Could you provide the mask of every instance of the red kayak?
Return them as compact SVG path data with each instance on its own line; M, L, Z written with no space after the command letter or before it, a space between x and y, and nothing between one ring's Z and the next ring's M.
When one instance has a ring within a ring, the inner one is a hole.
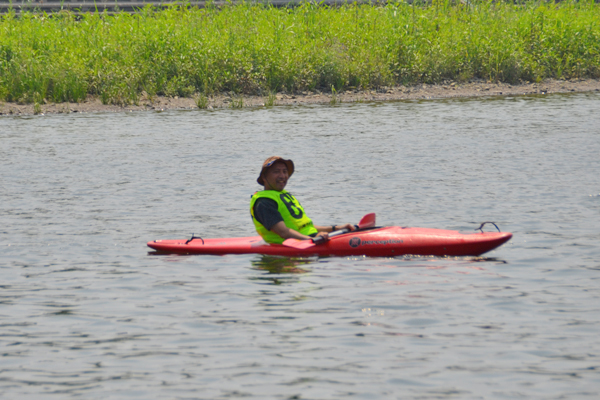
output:
M221 255L230 254L259 254L295 257L320 256L362 256L389 257L405 255L460 256L478 256L496 248L509 240L513 234L506 232L482 232L466 234L450 230L393 226L389 227L362 228L357 231L340 234L321 244L313 244L309 241L300 241L306 245L267 244L260 236L235 238L207 239L195 238L188 240L156 240L146 244L160 253Z

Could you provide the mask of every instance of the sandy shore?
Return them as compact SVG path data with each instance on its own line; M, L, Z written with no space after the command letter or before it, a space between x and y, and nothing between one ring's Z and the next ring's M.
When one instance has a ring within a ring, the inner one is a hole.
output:
M277 93L274 105L330 104L335 101L341 103L405 100L458 98L492 96L513 96L517 95L580 92L600 92L600 80L589 79L564 81L560 80L550 80L539 83L529 83L517 85L491 83L483 81L464 83L451 83L438 85L399 86L367 91L351 90L339 93L333 99L331 93L311 92L304 92L291 94ZM31 115L36 113L41 114L111 112L128 112L150 110L196 109L196 102L194 98L158 97L151 99L143 97L137 105L120 106L102 104L98 98L90 97L83 103L51 103L43 104L36 110L32 104L0 103L0 116ZM264 107L268 99L260 96L240 96L224 93L208 98L208 109L240 106L240 99L244 107Z

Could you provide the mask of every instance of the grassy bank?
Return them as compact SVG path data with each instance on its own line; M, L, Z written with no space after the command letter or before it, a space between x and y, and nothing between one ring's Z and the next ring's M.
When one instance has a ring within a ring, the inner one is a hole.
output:
M218 8L194 9L175 7L161 11L145 9L136 14L91 14L78 17L67 13L50 16L25 13L17 17L10 13L0 17L0 100L27 103L81 101L89 94L98 95L106 105L136 103L141 95L204 96L223 91L247 94L319 89L330 91L353 87L366 88L415 83L438 83L445 80L463 81L478 78L499 82L538 81L548 78L600 78L600 6L590 1L551 3L527 2L523 4L476 2L466 5L434 0L429 6L410 5L400 2L384 6L354 5L331 8L308 4L289 9L247 4Z

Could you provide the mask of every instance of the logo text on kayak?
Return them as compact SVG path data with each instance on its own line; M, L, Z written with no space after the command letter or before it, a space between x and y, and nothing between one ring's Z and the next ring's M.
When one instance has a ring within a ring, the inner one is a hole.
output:
M403 240L398 239L378 240L362 240L358 237L354 237L349 240L349 245L354 248L363 245L363 246L368 245L380 245L399 244L403 243Z

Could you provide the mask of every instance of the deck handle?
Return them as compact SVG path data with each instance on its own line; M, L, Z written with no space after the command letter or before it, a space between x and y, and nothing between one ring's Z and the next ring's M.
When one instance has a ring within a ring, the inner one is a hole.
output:
M194 233L192 233L192 237L184 243L187 245L190 242L195 239L199 239L202 240L202 244L204 245L205 244L203 239L200 237L196 237L195 238Z
M474 230L479 230L483 233L482 227L483 229L484 225L489 223L490 224L494 225L498 231L498 232L502 232L501 231L495 223L491 221L488 221L481 223L481 225L477 228Z

